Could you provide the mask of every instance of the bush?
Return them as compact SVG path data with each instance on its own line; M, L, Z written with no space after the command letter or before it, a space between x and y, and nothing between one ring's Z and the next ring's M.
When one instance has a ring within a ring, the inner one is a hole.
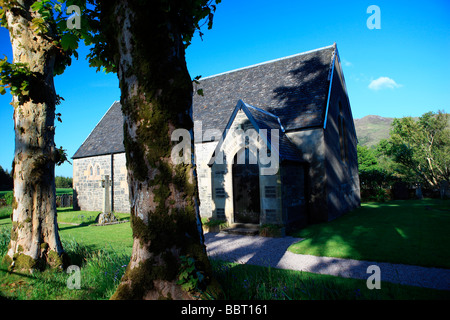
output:
M73 186L73 179L69 177L56 176L55 178L55 182L56 188L72 188Z
M6 205L12 205L13 199L13 193L11 192L9 192L5 194L4 199L6 203Z
M260 236L269 237L281 237L285 236L285 228L281 225L269 224L265 224L260 227Z
M228 225L227 221L218 219L206 218L202 218L202 223L204 232L219 232L219 231L228 227Z
M6 254L8 250L8 246L10 242L10 238L11 230L9 227L1 227L0 230L0 260Z

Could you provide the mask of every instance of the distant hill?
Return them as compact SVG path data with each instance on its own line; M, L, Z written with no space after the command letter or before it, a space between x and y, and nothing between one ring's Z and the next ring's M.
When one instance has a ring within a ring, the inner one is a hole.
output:
M381 140L389 137L389 132L394 118L387 118L375 115L369 115L359 119L354 119L354 122L358 139L359 144L361 145L370 147L376 144Z

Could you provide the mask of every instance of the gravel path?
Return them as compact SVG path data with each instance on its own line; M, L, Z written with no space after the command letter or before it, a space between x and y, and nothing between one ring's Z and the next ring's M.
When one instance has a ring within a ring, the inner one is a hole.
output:
M296 254L287 251L288 246L303 239L290 237L278 238L272 238L256 236L243 236L220 233L205 233L205 239L208 255L213 258L245 264L250 264L322 274L332 275L341 277L363 279L367 280L373 272L367 272L368 266L377 265L380 269L382 281L450 291L450 269L430 268L398 264L374 262Z

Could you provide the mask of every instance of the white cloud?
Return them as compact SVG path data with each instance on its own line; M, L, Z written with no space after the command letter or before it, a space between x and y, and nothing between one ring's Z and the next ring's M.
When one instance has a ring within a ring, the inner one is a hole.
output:
M342 61L344 65L344 66L349 67L353 66L353 64L351 62L344 59Z
M371 81L368 87L369 87L369 89L377 91L377 90L386 89L391 89L398 88L402 86L401 84L397 84L394 80L388 77L378 77L380 78Z

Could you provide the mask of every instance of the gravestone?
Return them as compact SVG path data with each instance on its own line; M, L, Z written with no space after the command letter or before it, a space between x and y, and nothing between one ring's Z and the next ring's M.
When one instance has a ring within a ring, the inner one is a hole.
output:
M423 195L421 187L420 183L419 185L418 183L415 190L416 198L420 200L424 199L423 198Z
M68 194L62 194L60 197L60 206L63 207L70 207L72 205L71 202L71 196Z
M118 222L116 217L111 211L110 190L111 182L109 179L109 175L105 175L104 181L103 179L102 182L102 187L104 188L103 199L103 208L102 213L99 214L96 220L100 225L114 222Z

